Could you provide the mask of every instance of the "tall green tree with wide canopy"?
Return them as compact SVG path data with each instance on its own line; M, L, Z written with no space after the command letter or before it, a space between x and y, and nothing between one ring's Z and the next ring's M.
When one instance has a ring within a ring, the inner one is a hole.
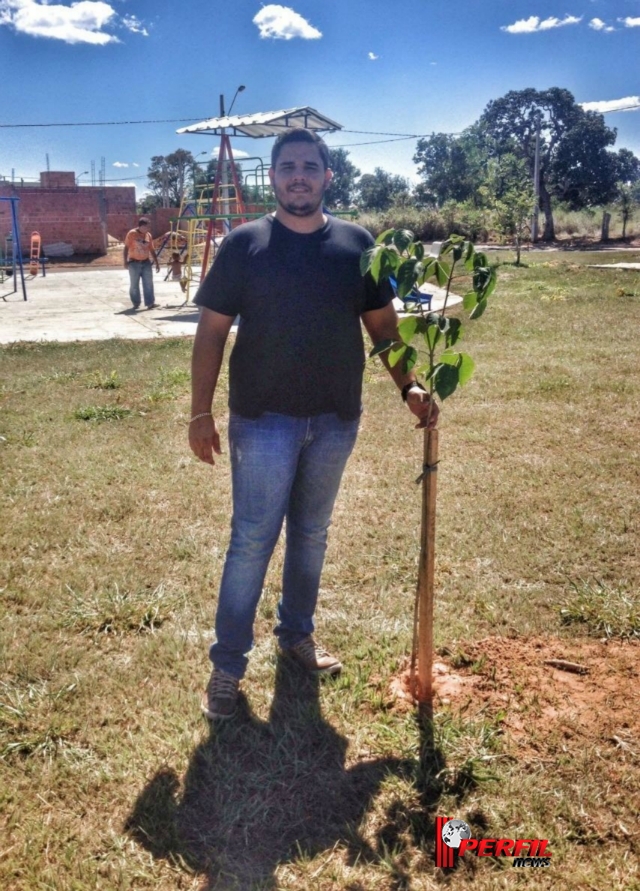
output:
M539 195L540 207L545 219L542 240L551 241L555 236L551 196L567 202L574 208L609 202L615 194L616 171L615 154L607 150L616 140L616 130L607 127L601 114L582 109L568 89L552 88L545 91L530 89L509 92L503 97L489 103L478 122L478 127L487 152L491 157L510 152L526 161L530 175L534 176L536 133L540 132L539 155Z

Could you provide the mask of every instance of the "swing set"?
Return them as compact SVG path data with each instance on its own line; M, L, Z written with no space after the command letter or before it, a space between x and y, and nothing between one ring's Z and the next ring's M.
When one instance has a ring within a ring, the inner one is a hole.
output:
M185 297L185 305L189 303L191 284L195 279L197 284L205 277L225 236L238 225L262 216L276 207L268 177L268 167L260 157L234 158L230 136L261 137L274 137L288 129L297 128L331 132L342 129L340 125L307 106L287 110L231 117L224 115L176 130L178 134L192 133L221 136L213 183L194 184L194 195L183 201L179 215L171 220L171 231L164 236L157 250L158 256L166 248L174 258L177 252L182 274L176 279L176 272L170 268L167 276L179 281Z

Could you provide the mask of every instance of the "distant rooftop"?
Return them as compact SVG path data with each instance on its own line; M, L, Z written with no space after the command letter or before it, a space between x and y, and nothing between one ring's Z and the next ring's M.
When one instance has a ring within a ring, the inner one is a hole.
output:
M311 107L306 106L291 109L237 116L229 116L209 119L177 130L177 134L192 133L201 133L211 135L221 135L223 131L232 131L231 135L238 135L254 137L274 137L288 129L301 128L312 130L333 131L342 129L342 125L330 119Z

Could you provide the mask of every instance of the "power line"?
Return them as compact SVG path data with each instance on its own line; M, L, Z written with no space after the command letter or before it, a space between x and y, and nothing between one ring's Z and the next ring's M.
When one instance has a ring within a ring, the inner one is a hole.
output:
M191 117L183 119L164 119L150 120L128 121L79 122L70 122L15 124L0 124L0 128L38 128L61 127L81 127L104 126L115 126L145 124L169 123L184 122L191 122L195 119Z
M24 123L17 124L11 123L0 123L0 128L6 129L23 128L79 127L142 125L164 123L179 123L192 122L196 119L206 120L210 118L206 115L198 116L194 115L188 118L112 121ZM349 133L363 135L374 135L404 138L422 138L430 134L412 134L381 131L368 131L344 129L336 132ZM632 110L640 108L640 102L616 108L607 109L599 112L603 114ZM460 135L455 132L447 135ZM578 103L582 104L592 104L590 103Z

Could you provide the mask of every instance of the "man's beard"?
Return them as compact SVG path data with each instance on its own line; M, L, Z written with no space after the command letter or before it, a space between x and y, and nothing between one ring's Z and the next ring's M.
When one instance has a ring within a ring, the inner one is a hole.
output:
M287 194L285 190L276 190L275 195L276 201L285 211L291 215L301 217L313 216L322 205L324 194L324 189L318 199L311 194L308 195L309 200L301 203L297 203L287 200Z

